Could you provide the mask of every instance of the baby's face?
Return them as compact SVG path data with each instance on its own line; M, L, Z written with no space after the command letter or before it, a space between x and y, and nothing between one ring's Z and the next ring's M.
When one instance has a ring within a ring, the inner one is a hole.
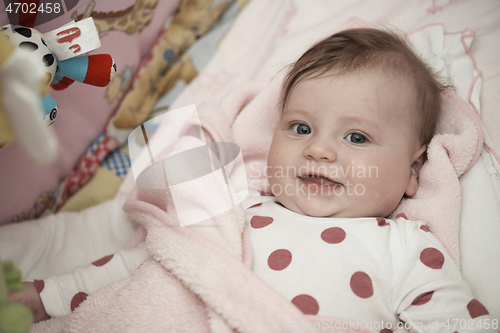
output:
M411 83L380 72L372 70L345 74L340 76L326 76L303 80L297 84L290 94L282 117L275 130L268 160L268 175L272 192L285 207L297 213L318 217L385 217L395 209L405 193L411 197L418 188L417 176L425 146L418 143L411 125L412 120L411 113L415 111L415 92Z

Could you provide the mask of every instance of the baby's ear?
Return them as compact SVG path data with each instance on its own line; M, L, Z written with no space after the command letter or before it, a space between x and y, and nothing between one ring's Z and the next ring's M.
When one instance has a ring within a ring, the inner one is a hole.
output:
M419 184L418 183L418 179L420 170L424 162L427 145L423 144L415 153L412 158L413 162L411 166L409 182L405 194L408 196L413 196L417 192Z

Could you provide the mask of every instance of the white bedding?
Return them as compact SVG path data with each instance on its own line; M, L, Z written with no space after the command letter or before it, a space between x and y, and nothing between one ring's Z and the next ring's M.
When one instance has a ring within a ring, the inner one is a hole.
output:
M464 279L470 283L472 291L477 298L482 300L491 313L500 319L500 286L498 277L500 276L500 243L498 239L500 232L500 203L497 199L495 188L491 181L491 177L487 169L485 160L490 155L486 154L484 158L480 158L472 168L460 178L462 189L462 201L460 239L461 269Z
M48 277L73 271L75 267L88 265L97 259L115 252L127 244L134 234L137 227L133 222L131 217L121 209L127 197L122 196L79 212L63 212L38 219L16 224L10 224L0 227L0 252L3 260L11 260L21 269L23 281L32 281L36 279L44 279ZM83 235L93 235L91 239L81 236ZM68 252L73 253L71 257L67 255Z

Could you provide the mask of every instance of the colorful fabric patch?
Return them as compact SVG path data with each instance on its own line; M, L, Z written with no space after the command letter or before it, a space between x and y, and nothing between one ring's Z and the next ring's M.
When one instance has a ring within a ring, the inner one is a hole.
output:
M86 153L79 162L74 172L68 175L63 182L59 190L59 194L57 199L56 212L64 204L69 196L70 196L83 186L92 177L103 160L109 152L116 149L119 145L117 140L105 134L102 134L91 144Z

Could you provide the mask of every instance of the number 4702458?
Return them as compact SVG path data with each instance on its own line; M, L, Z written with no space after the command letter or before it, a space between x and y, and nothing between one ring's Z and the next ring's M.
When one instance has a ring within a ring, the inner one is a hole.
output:
M6 9L6 12L11 13L16 13L14 14L21 13L25 14L29 13L31 14L46 13L48 14L53 13L61 13L61 3L42 3L38 5L35 3L23 3L15 2L13 3L9 3Z
M490 321L490 319L477 319L475 320L471 319L467 320L463 319L450 319L445 322L444 327L452 329L490 329L490 328L495 329L499 329L499 323L498 319L494 319Z

